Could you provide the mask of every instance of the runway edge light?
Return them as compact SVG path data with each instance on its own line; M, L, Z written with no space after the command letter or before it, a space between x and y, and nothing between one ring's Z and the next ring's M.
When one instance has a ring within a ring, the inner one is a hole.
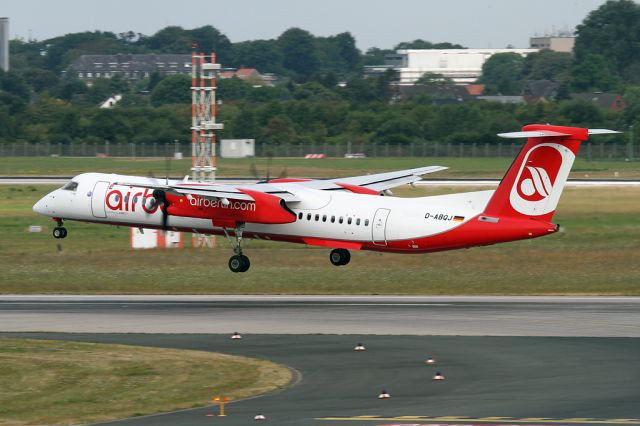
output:
M260 413L255 416L254 415L254 420L257 421L262 421L266 420L266 418L262 413L261 415Z
M388 393L386 389L383 389L380 394L379 393L378 399L388 399L390 398L390 394Z
M365 351L365 346L361 343L357 343L357 344L354 349L354 351L359 352Z
M435 359L433 357L429 357L425 360L425 364L430 365L435 365L437 363Z
M235 332L231 335L230 339L233 340L238 340L242 339L242 335L239 334L241 333Z
M443 374L439 371L433 376L433 380L436 381L441 381L445 380L445 378Z

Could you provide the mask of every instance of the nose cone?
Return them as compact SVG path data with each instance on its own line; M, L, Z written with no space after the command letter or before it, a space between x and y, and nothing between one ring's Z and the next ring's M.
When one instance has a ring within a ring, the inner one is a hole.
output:
M48 195L47 195L34 204L33 209L34 212L41 215L47 215L47 201Z

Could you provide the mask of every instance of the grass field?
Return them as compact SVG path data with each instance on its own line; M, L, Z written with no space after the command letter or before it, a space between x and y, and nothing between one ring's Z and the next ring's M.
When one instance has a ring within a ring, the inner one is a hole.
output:
M286 386L292 378L291 371L269 361L206 352L117 345L6 338L0 338L0 426L81 424L208 405L214 395L222 395L237 399L261 394Z
M358 175L382 171L388 171L433 165L443 165L450 169L431 175L433 177L466 178L501 178L511 163L513 158L421 158L417 157L405 158L395 158L377 158L355 159L331 158L320 160L308 160L296 158L276 158L272 160L271 174L277 176L284 167L289 177L337 177ZM115 158L23 157L2 157L0 161L0 175L47 175L70 176L89 171L162 177L166 174L167 163L164 159L152 158L143 159ZM640 161L587 161L578 157L571 173L571 178L607 178L636 179L640 178ZM267 160L263 158L253 159L220 159L218 173L219 177L251 177L250 166L254 162L263 176L266 172ZM189 173L191 159L171 160L170 171L171 176L181 176Z
M589 294L640 295L640 187L588 188L567 187L553 221L561 224L564 231L554 235L537 239L474 249L422 255L404 255L354 252L349 266L337 268L329 264L327 249L260 241L248 241L245 251L252 261L251 270L243 275L228 272L227 261L232 252L226 240L218 237L216 249L148 250L133 251L129 247L128 228L123 228L68 222L69 236L64 241L51 238L52 222L31 212L31 205L53 187L0 186L0 267L3 273L0 283L0 293L81 293L98 294L121 293L194 294L217 293L250 294ZM417 188L397 191L397 195L412 196L461 191L461 188ZM32 223L45 226L44 233L30 233L26 230Z

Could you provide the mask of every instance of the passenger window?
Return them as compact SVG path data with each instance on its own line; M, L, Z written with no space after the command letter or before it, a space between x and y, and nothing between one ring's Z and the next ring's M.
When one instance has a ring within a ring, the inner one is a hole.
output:
M332 215L330 221L332 222L330 223L335 223L335 216Z
M360 225L360 221L361 221L359 217L357 220L356 218L356 225L359 226Z
M348 225L352 224L352 219L350 216L347 220L347 224L350 224Z
M307 216L307 220L309 220L310 221L312 216L311 213L308 213Z
M303 214L304 213L300 212L298 214L298 219L302 220L303 216Z
M136 195L133 199L133 203L136 204L138 202L138 198Z
M339 219L339 223L342 224L343 222L343 217L340 217Z
M78 183L73 181L70 181L61 188L64 190L74 191L77 189L78 185Z
M315 221L319 221L319 214L316 214L315 217Z
M369 225L369 219L365 219L364 225L365 227Z
M322 222L326 222L327 220L327 216L325 215L323 215L322 220Z

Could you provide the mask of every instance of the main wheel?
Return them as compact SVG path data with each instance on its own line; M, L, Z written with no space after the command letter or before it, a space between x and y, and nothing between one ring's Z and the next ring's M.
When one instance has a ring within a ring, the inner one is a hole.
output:
M348 250L344 249L333 249L330 254L330 260L333 265L338 266L342 266L348 264L350 260L350 254Z
M243 255L240 255L242 262L243 262L243 266L240 272L246 272L250 267L250 261L248 257Z
M230 258L228 263L229 267L232 272L245 272L250 268L250 262L247 256L241 255L235 255Z

